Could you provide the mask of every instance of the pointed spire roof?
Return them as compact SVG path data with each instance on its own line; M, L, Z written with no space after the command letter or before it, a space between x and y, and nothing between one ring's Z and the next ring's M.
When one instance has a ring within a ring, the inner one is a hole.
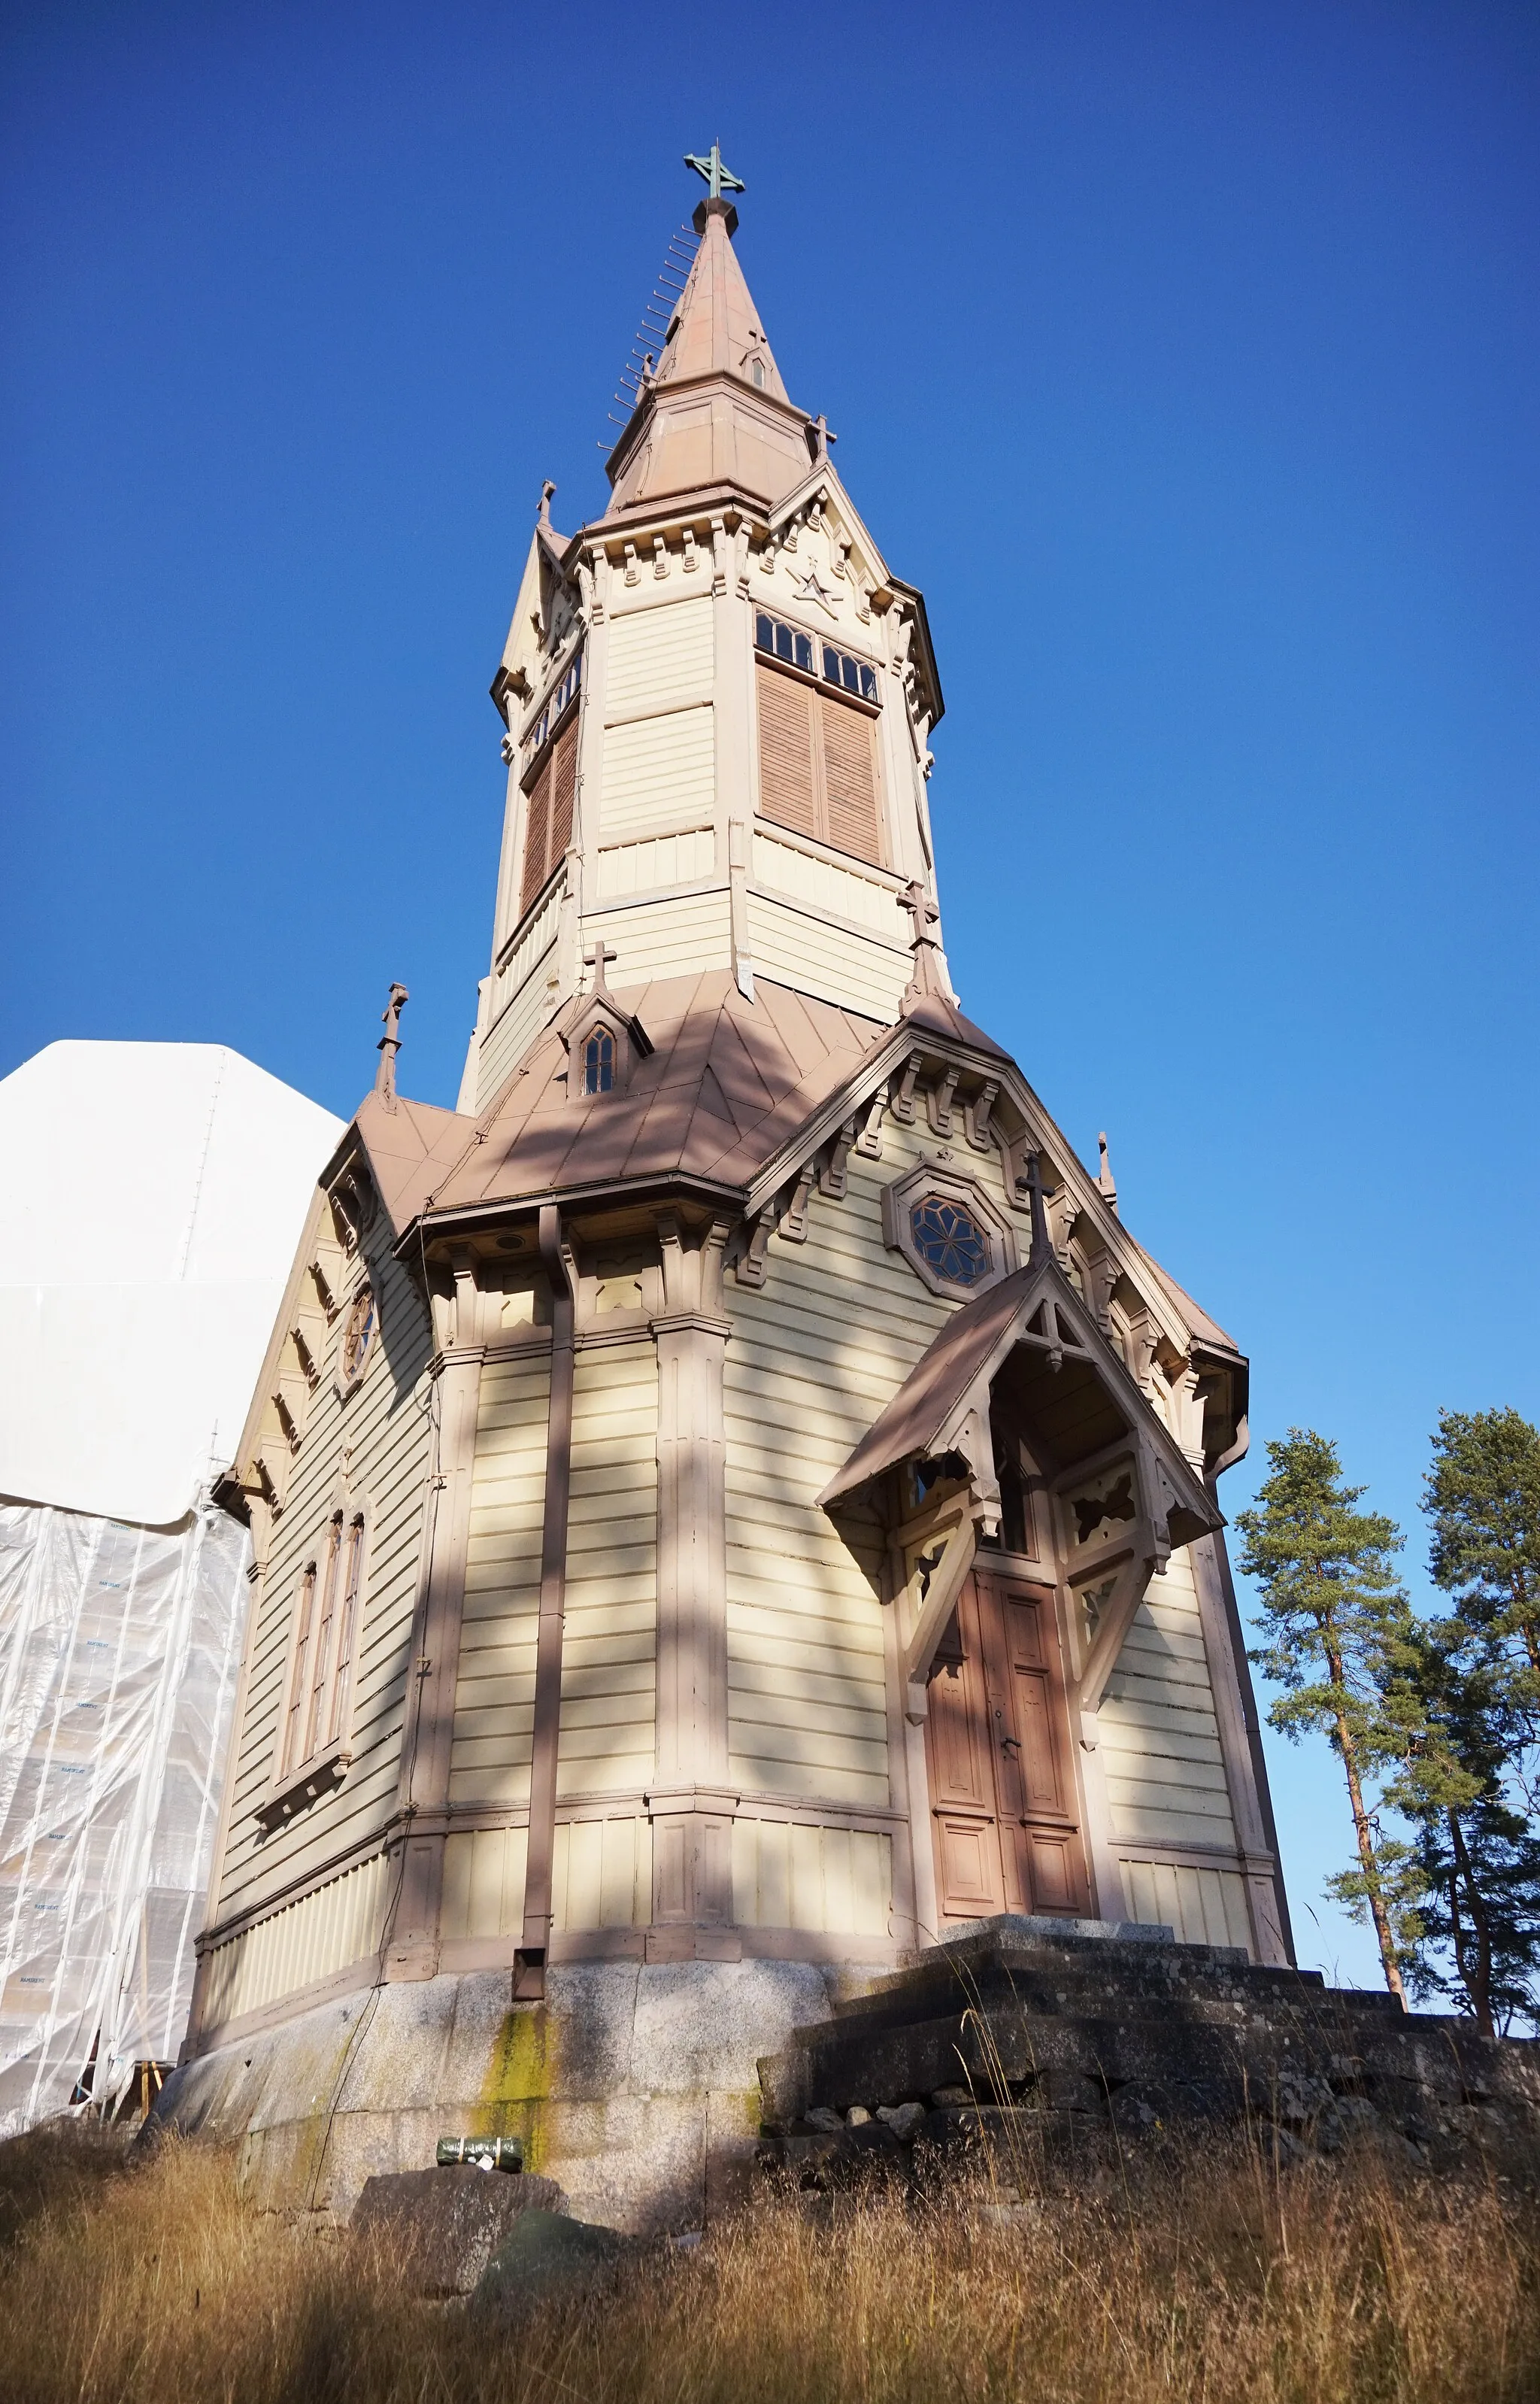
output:
M633 414L607 462L614 491L606 516L611 522L637 508L721 487L736 488L770 508L806 478L816 450L809 417L790 400L732 242L738 212L722 192L744 187L723 169L715 144L709 158L686 161L706 177L711 190L693 212L699 245L655 370L645 377Z
M712 374L729 374L785 403L789 398L730 238L737 214L730 204L719 199L703 201L694 214L701 239L654 380L658 387Z

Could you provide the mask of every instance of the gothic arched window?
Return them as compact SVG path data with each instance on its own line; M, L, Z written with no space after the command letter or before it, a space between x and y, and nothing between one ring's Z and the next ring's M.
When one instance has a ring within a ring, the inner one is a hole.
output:
M615 1043L613 1035L606 1029L599 1028L590 1035L584 1048L584 1092L592 1095L607 1093L613 1089L615 1075Z
M340 1355L341 1377L344 1387L351 1388L362 1375L377 1324L378 1313L371 1285L366 1282L359 1290L352 1305L344 1331Z

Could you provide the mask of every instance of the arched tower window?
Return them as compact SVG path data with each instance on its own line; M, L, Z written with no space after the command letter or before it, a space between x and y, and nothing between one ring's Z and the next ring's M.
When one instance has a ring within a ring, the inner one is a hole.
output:
M615 1044L613 1035L606 1029L599 1028L588 1038L584 1050L584 1091L592 1095L607 1093L613 1089L615 1073Z

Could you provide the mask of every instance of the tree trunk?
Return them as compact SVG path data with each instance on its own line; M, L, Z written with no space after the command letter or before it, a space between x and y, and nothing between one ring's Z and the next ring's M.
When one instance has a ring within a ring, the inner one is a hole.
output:
M1464 1891L1476 1941L1474 1973L1466 1967L1466 1950L1457 1920L1455 1931L1457 1966L1481 2034L1491 2038L1495 2034L1491 2005L1491 1957L1490 1928L1457 1811L1450 1808L1447 1816L1457 1873Z
M1380 1948L1386 1986L1406 2011L1407 2000L1374 1852L1372 1831L1363 1795L1355 1740L1344 1713L1337 1716L1338 1740L1349 1790L1351 1807L1372 1919ZM1333 1684L1339 1689L1344 1685L1342 1656L1328 1637L1324 1646Z

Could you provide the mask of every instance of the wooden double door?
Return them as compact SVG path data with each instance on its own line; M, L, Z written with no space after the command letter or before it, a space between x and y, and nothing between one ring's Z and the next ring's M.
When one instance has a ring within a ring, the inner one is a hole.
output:
M968 1578L936 1654L929 1681L926 1739L939 1909L945 1921L1008 1912L1080 1915L1090 1909L1071 1748L1054 1591L1043 1585L980 1567Z

